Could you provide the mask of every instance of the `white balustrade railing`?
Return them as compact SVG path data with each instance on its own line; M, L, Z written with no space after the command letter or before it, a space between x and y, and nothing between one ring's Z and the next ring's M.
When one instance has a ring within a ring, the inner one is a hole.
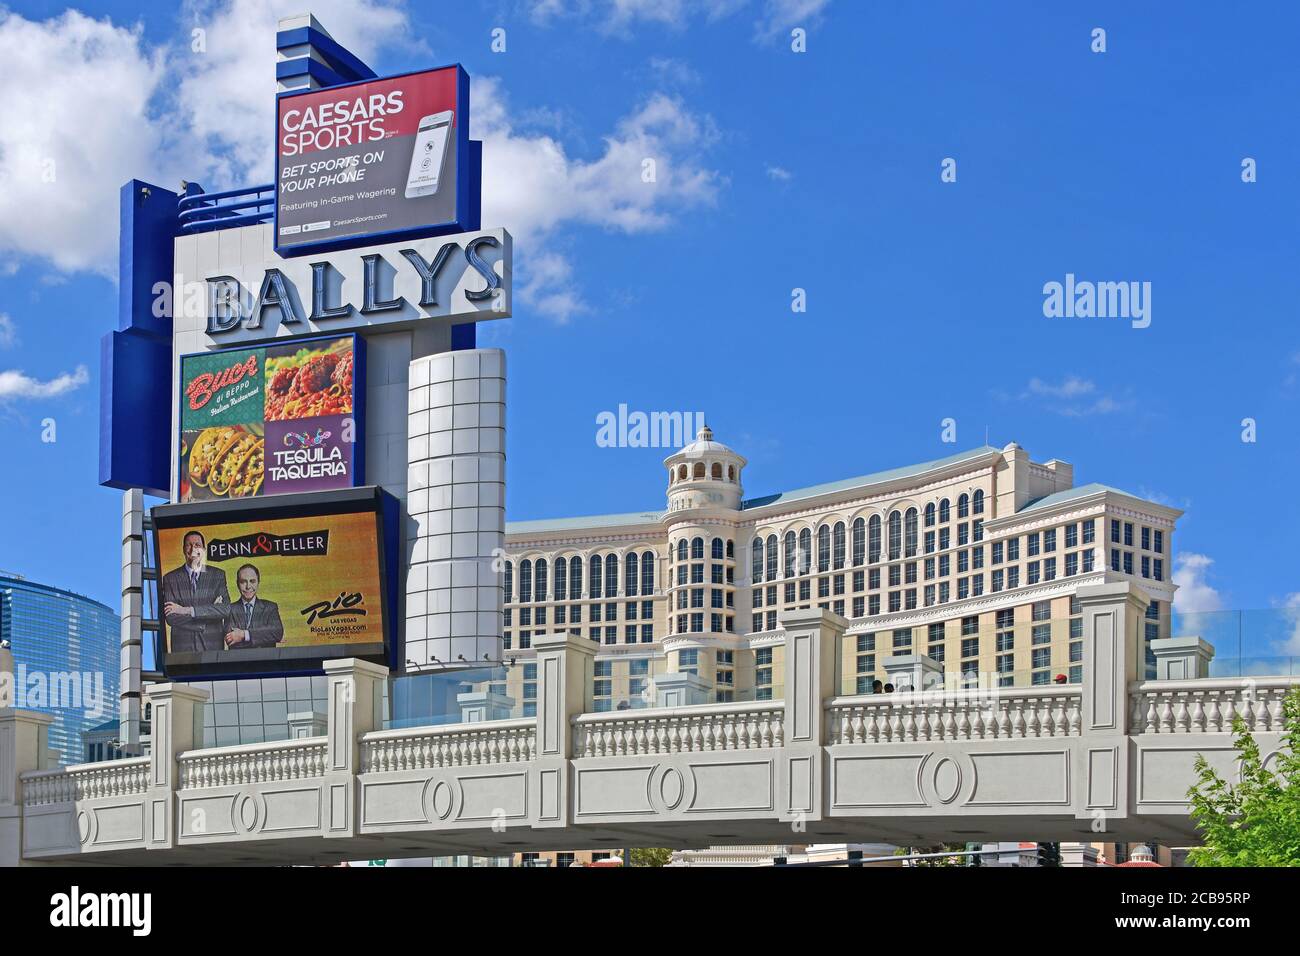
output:
M536 755L536 719L529 718L370 732L361 737L361 769L362 773L430 769L461 766L502 764L531 761Z
M191 751L181 754L178 759L179 789L186 790L245 785L324 776L325 772L327 745L325 737L305 738Z
M1232 733L1235 719L1239 717L1250 732L1280 732L1283 728L1283 699L1292 688L1300 685L1300 678L1280 677L1199 679L1176 681L1154 681L1129 685L1132 708L1130 715L1130 732L1134 734L1213 733Z
M827 733L831 744L859 744L919 741L1002 739L1077 736L1081 733L1081 691L1076 687L986 689L972 692L939 690L836 698L827 705Z
M604 757L646 754L662 754L699 751L748 750L784 746L784 707L779 703L756 702L587 714L573 719L575 757Z
M144 794L148 788L150 757L134 757L125 759L40 771L33 771L22 774L23 802L25 806L36 806L73 801Z

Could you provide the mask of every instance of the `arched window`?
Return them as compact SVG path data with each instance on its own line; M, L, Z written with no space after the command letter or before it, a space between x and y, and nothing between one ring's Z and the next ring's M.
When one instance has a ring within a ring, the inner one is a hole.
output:
M898 511L892 511L888 519L888 556L890 560L895 560L901 557L902 545L902 516Z
M594 598L598 598L602 596L602 558L598 555L593 555L589 561L589 581L590 597Z
M817 566L819 574L828 571L830 563L830 528L823 524L817 530Z
M787 578L792 578L796 576L796 564L797 544L795 531L791 530L786 532L784 539L784 576Z
M641 557L641 593L645 596L653 595L655 588L655 569L656 559L653 551L645 551Z
M687 560L687 550L688 546L685 538L678 540L677 547L677 561L683 561Z
M936 507L934 502L931 502L926 505L924 522L926 527L931 527L935 525L936 521Z
M767 537L766 542L766 576L768 581L772 581L776 580L778 563L777 544L777 537L773 534Z
M540 559L535 563L534 572L534 576L536 596L536 600L541 601L547 600L548 593L548 562L544 559Z
M694 467L693 472L693 477L699 479L705 478L705 465L701 462L697 462Z
M729 559L734 559L735 553L734 544L734 540L728 539L726 542L726 557Z
M908 508L905 517L905 555L909 557L916 556L918 544L918 512L916 508Z
M513 562L506 561L504 571L504 603L511 603L513 599Z
M608 555L605 560L605 592L606 596L611 598L617 596L618 582L618 557L615 555Z
M958 497L958 518L966 518L969 514L969 496L964 493Z
M569 584L571 600L579 600L582 596L583 574L583 566L581 557L576 556L570 559L570 580Z
M711 557L715 560L722 560L724 557L724 544L723 539L714 537L711 542Z
M683 463L678 467L678 480L683 481L687 479L688 475L688 470L687 465Z
M973 513L979 515L984 513L984 492L981 490L977 490L973 496Z
M855 567L864 564L865 554L865 520L859 516L853 523L852 534L852 562Z
M668 472L669 482L671 486L675 481L675 470L670 467Z
M833 529L832 542L832 565L835 570L842 569L845 563L846 535L846 528L844 522L838 522Z
M634 552L629 552L625 558L624 576L625 580L624 585L625 594L631 596L637 595L638 591L638 555Z
M520 582L519 586L520 594L520 601L526 603L532 601L532 564L531 560L524 560L520 566Z
M554 599L558 601L564 600L566 596L567 586L566 580L567 562L564 558L556 558L554 566Z
M764 545L762 537L755 537L751 545L752 552L751 563L752 561L751 576L754 583L761 583L763 580L764 556Z
M723 476L721 464L714 462L711 468L711 478L717 480L721 480Z
M868 530L868 563L874 563L880 560L881 552L881 519L879 515L873 515L869 521Z
M694 537L691 542L691 558L696 561L704 558L704 542L702 537Z
M734 482L736 479L736 474L734 465L729 465L727 471L727 475L728 481Z
M950 505L948 499L945 498L940 501L939 506L939 517L938 519L940 523L947 523L950 519Z
M799 552L800 556L798 570L799 575L808 574L811 568L812 556L812 535L810 529L805 528L800 531L799 538Z

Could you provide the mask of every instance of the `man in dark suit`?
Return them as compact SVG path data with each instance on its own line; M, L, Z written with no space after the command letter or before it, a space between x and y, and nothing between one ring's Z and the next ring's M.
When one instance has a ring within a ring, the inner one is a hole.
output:
M283 626L276 603L259 598L257 593L260 585L260 571L255 565L245 564L237 570L236 581L240 599L226 609L224 644L230 650L273 647L283 639Z
M222 646L222 627L229 595L225 572L217 568L206 567L206 542L202 533L196 530L185 533L182 543L185 564L163 575L161 591L164 615L170 634L169 651L185 653L220 650Z

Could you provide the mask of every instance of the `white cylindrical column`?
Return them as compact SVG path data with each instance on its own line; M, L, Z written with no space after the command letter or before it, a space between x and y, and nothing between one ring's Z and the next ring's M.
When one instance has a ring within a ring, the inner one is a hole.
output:
M142 489L129 489L122 494L122 542L119 691L119 737L122 753L127 756L140 755L141 688L144 582L144 507Z
M505 355L500 349L475 349L436 354L411 361L409 376L407 534L410 556L406 593L406 658L421 668L471 665L502 659L505 430Z

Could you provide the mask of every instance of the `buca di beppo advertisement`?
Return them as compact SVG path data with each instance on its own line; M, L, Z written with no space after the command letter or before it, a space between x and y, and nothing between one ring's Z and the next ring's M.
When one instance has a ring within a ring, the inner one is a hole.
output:
M236 499L293 492L351 487L360 483L360 422L358 370L363 366L363 340L350 336L315 338L261 348L218 350L181 357L178 502Z
M159 528L157 540L160 577L159 595L165 654L195 660L187 655L254 655L266 658L281 656L257 652L342 645L383 645L385 623L376 514L362 512L253 520Z

